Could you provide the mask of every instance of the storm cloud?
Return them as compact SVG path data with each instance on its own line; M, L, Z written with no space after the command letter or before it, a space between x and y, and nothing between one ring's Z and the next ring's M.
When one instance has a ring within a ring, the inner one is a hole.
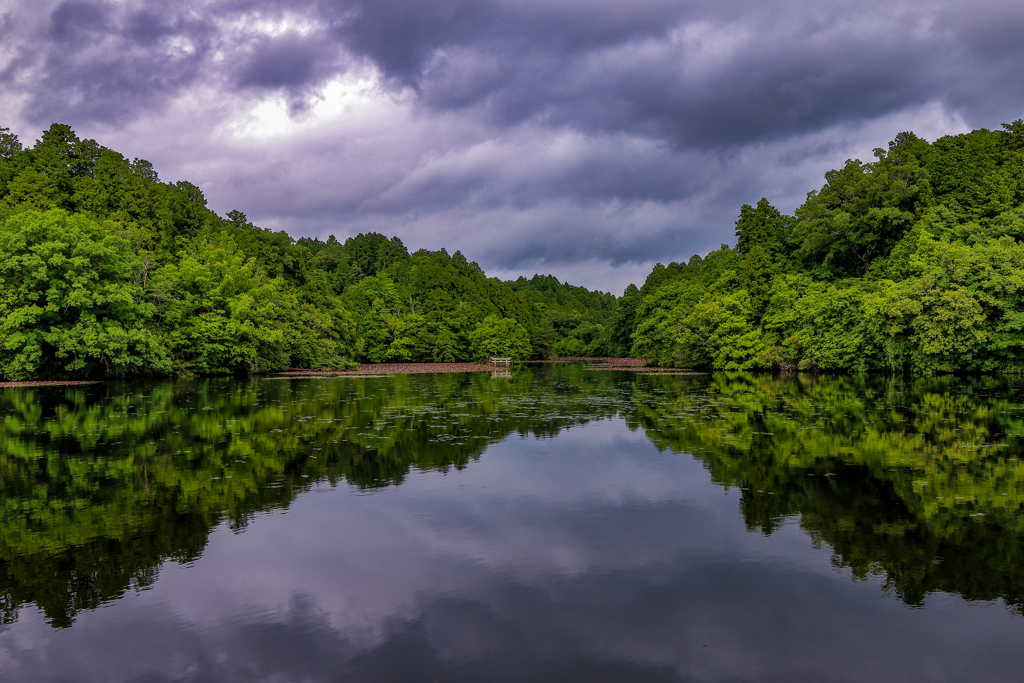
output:
M929 139L1019 118L1024 112L1024 6L996 0L973 3L856 1L829 6L807 0L684 2L661 0L298 0L130 1L126 2L11 0L0 12L0 120L29 142L55 120L128 155L151 159L166 180L187 179L204 187L212 208L222 213L237 207L259 224L299 235L348 235L369 229L400 236L411 247L460 249L493 274L508 276L543 271L614 292L643 276L655 261L679 260L730 241L739 206L766 196L783 211L792 211L827 169L869 153L908 128Z

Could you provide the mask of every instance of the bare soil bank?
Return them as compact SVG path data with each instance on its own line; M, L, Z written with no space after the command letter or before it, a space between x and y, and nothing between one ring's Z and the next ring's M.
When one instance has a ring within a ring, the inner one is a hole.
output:
M381 364L362 364L356 369L334 371L320 370L292 369L286 372L275 374L275 377L369 376L374 375L440 373L490 372L507 368L507 366L485 363L385 363ZM699 374L684 369L670 368L645 367L646 360L633 358L581 357L566 357L550 360L525 361L526 364L543 364L573 362L588 362L594 370L612 370L641 371L645 374ZM23 387L72 386L95 384L100 380L91 381L22 381L0 382L0 388Z
M382 364L361 364L358 369L335 371L322 371L293 369L278 376L288 377L327 376L362 376L373 375L438 373L487 372L504 369L508 366L486 363L384 363ZM634 370L642 368L645 362L643 359L627 358L568 357L551 360L535 361L526 361L527 364L535 364L588 361L594 369L607 369Z

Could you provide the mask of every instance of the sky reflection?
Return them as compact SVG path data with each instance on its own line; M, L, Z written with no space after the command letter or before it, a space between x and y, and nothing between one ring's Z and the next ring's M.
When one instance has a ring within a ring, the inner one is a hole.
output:
M214 530L200 560L184 564L165 563L156 585L79 616L73 627L55 631L31 608L0 636L0 670L5 681L336 681L523 681L801 681L1016 681L1024 656L1022 621L997 603L970 603L940 592L916 609L883 592L880 578L852 582L849 569L834 569L828 547L815 548L793 519L769 536L747 530L739 513L739 491L712 484L706 470L689 455L658 451L641 431L629 431L620 417L571 428L550 439L507 437L464 471L415 471L400 485L371 492L324 485L300 496L288 509L260 513L239 533L222 524Z

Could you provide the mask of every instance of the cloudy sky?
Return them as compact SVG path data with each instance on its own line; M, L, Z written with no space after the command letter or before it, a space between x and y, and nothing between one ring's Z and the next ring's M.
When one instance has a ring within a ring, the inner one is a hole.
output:
M850 157L865 158L903 129L930 139L1024 117L1024 3L1014 0L959 2L853 0L837 3L803 0L243 0L0 0L0 121L31 144L51 122L69 123L80 133L129 156L150 159L165 180L190 180L203 188L214 211L242 210L257 224L299 235L346 236L369 230L400 236L410 248L458 249L496 276L549 272L575 283L620 293L626 283L641 281L654 262L684 259L731 241L739 206L765 196L783 211L792 211L827 171Z

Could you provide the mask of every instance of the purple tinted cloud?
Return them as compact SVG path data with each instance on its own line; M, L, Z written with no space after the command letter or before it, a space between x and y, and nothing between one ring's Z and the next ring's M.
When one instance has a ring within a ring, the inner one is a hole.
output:
M21 0L1 15L0 122L32 136L53 121L65 122L111 146L127 144L157 163L165 178L216 167L220 176L181 176L203 183L215 209L241 208L255 218L296 233L345 234L364 227L400 235L415 246L472 246L483 265L508 271L538 263L556 271L590 260L619 265L687 257L729 240L738 205L766 195L788 211L827 169L890 139L903 126L932 136L976 126L992 127L1023 114L1024 8L1002 2L898 4L867 0L831 6L804 0L765 2L414 0L247 0L107 2ZM322 120L315 133L267 135L252 149L224 133L263 101L281 101L298 127ZM370 79L375 112L357 126L357 104L325 118L317 106L331 99L331 85L343 79ZM513 250L500 248L516 230L524 231ZM168 129L179 130L176 146L167 144Z

